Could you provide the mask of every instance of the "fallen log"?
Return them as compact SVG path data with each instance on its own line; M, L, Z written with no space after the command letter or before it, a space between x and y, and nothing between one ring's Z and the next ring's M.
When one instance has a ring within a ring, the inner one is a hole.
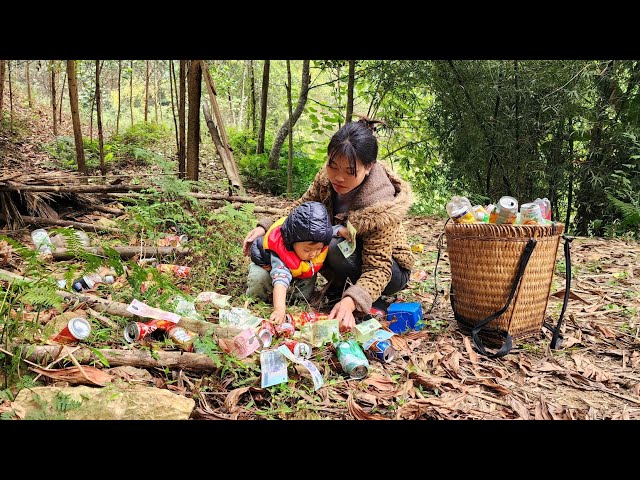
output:
M127 192L132 191L137 192L151 187L140 185L101 185L91 184L87 185L83 184L71 185L29 185L8 181L0 183L0 191L6 190L13 191L49 192L70 193L95 193L118 192Z
M66 301L70 303L84 303L95 310L105 312L127 318L133 318L135 315L127 310L128 304L104 299L100 297L83 292L79 293L61 290L55 292ZM178 323L186 329L203 336L211 335L215 337L232 338L242 331L238 328L222 325L182 316ZM33 282L33 279L0 269L0 280Z
M187 248L179 247L133 246L125 246L123 247L111 247L120 254L121 258L130 258L138 254L145 256L154 256L159 257L171 255L178 255L183 256L191 253L191 249ZM66 248L57 247L52 253L54 260L68 260L74 258L70 250ZM102 247L82 247L83 251L97 255L105 255L104 251Z
M98 349L111 366L109 367L124 366L132 366L142 368L169 368L196 371L215 371L217 367L213 360L204 354L175 351L154 350L153 352L147 349L132 350L128 349ZM29 345L24 345L22 358L41 365L55 360L60 353L61 347L56 345L43 345L39 346ZM100 364L100 358L89 349L84 346L74 350L73 355L79 363L96 365Z
M97 225L98 224L63 220L58 220L41 217L36 217L21 215L21 217L24 223L40 226L40 225L61 226L69 226L85 230L94 231L105 231L113 233L125 233L122 229ZM0 214L0 219L5 220L7 219L4 215Z

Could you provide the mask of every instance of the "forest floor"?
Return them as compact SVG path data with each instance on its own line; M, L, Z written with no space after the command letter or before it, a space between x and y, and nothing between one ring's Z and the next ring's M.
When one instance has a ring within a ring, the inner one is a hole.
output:
M260 377L237 384L232 381L203 381L203 377L221 375L217 372L180 371L177 382L158 381L163 374L160 369L148 369L156 379L150 385L196 400L190 419L245 419L270 418L295 419L640 419L640 243L621 239L576 237L571 246L573 276L569 301L562 330L564 339L558 350L549 349L551 333L541 329L540 334L516 341L510 353L500 359L492 359L478 354L467 336L456 325L448 296L450 273L447 252L443 249L438 271L439 300L428 315L433 302L432 278L436 261L438 237L443 230L444 219L432 217L409 217L408 222L409 241L424 244L424 252L416 254L417 262L409 287L397 295L397 300L421 303L428 328L393 337L392 343L396 350L395 358L389 363L371 361L369 373L364 379L355 380L345 377L329 345L314 350L311 359L325 379L325 386L314 392L308 373L301 367L289 366L289 388L285 391L276 387L260 388ZM29 116L29 135L16 139L0 133L0 180L10 172L55 171L54 163L40 146L53 137L46 115ZM562 306L562 293L565 284L562 249L560 247L545 319L554 325ZM0 232L30 245L28 230L9 230L6 226ZM260 194L260 205L273 207L284 206L286 201ZM212 161L202 174L212 180L220 179L221 169ZM108 214L93 211L88 217L80 214L73 215L75 220L90 222ZM0 267L21 274L21 264L4 265L0 254ZM13 409L11 400L0 400L0 413ZM254 353L245 361L259 365L259 353ZM44 384L55 385L53 378L42 377ZM61 130L70 134L68 120ZM121 348L128 348L123 339Z

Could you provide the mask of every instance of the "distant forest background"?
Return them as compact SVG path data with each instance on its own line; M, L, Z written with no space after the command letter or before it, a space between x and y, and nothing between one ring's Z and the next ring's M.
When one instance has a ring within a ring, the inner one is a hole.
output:
M452 195L466 195L473 204L496 202L502 195L512 195L522 203L544 196L551 200L553 219L567 223L570 234L640 237L640 60L273 60L0 60L0 129L13 133L23 127L13 113L15 101L50 116L56 140L42 147L70 168L86 173L107 171L125 155L151 162L163 162L182 179L198 181L201 160L224 161L232 191L247 186L276 195L300 196L326 158L326 146L332 134L347 121L362 115L385 121L379 133L379 157L412 183L416 199L412 213L445 215L445 204ZM56 133L60 125L75 115L83 128L74 137ZM171 153L162 157L148 147L155 142L171 143ZM238 181L231 181L235 167Z

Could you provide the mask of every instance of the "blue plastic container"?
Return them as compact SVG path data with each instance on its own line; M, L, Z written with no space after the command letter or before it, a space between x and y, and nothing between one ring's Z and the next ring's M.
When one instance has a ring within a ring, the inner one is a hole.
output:
M403 333L406 331L416 329L417 322L423 318L422 305L416 302L397 302L390 305L387 310L387 320L391 321L389 328L396 333ZM422 329L426 325L420 324L417 329ZM396 322L393 318L397 318Z

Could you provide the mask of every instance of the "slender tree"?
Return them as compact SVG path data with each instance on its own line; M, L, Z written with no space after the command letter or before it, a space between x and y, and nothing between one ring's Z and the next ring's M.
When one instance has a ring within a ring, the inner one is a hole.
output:
M188 73L188 110L187 155L186 175L189 180L197 181L199 174L199 155L200 121L199 113L200 109L202 73L200 61L196 60L191 60Z
M145 86L145 96L144 117L144 121L147 122L148 120L148 115L149 93L149 60L146 60L146 65Z
M251 130L255 136L256 128L256 107L255 84L255 78L253 64L253 60L249 61L250 72L250 76L251 102Z
M133 60L131 60L130 63L130 96L129 101L130 105L130 109L131 127L132 127L134 123L133 110L133 81L134 67Z
M85 162L82 133L79 113L78 102L77 77L75 65L75 60L67 60L67 69L70 109L72 114L72 118L78 171L87 176L87 171Z
M351 121L353 113L354 89L355 65L355 60L349 60L348 78L347 97L347 102L345 119L345 123L349 123Z
M270 60L264 60L261 96L260 127L259 130L257 143L256 154L260 154L264 153L265 147L265 132L266 126L267 104L269 80L270 68Z
M0 125L1 123L2 118L3 102L4 86L5 80L4 81L5 74L5 60L0 60Z
M172 118L173 118L177 156L179 151L179 140L177 120L177 114L175 106L175 102L174 98L177 97L177 91L174 95L175 76L173 60L169 60L169 72L170 88L171 102Z
M105 176L106 174L106 170L104 154L103 136L102 123L101 108L100 83L100 64L99 60L95 60L96 78L96 84L95 88L96 94L96 111L98 131L99 148L100 160L100 167L102 175Z
M155 123L158 124L158 88L157 67L157 62L158 61L154 62L153 74L154 78L154 101L155 119Z
M31 108L33 107L32 98L31 88L30 73L30 60L29 62L27 59L25 68L27 88L28 100L29 107Z
M55 75L56 75L54 60L50 60L49 64L50 70L50 78L51 98L51 102L53 117L53 134L57 136L57 118L56 97Z
M13 129L13 99L12 86L12 82L11 71L12 73L11 64L11 60L9 60L8 63L8 79L9 93L10 115L10 119L11 129Z
M118 60L118 98L117 103L118 103L116 119L116 135L118 134L119 130L119 124L121 108L121 80L122 60Z
M289 124L289 140L288 157L287 180L287 194L292 195L293 150L293 127L292 120L293 116L292 112L291 75L290 60L286 59L287 73L287 86L286 84L288 106Z
M179 107L178 111L179 119L179 153L178 157L179 171L179 178L185 178L186 170L186 84L187 64L187 60L180 60L179 75Z
M62 125L62 114L63 100L65 85L66 84L67 76L66 72L65 72L61 89L59 105L59 124Z
M273 170L278 169L279 158L282 145L286 137L289 133L289 125L294 126L301 115L307 100L310 82L311 79L309 70L310 62L309 60L304 60L303 63L301 79L301 87L298 102L295 110L292 115L291 119L287 119L280 129L274 141L274 144L269 156L269 168Z
M248 129L249 121L249 113L247 112L246 122L244 122L245 89L247 75L248 73L248 67L249 61L245 60L243 67L243 71L241 83L241 94L239 122L240 127L244 127Z

